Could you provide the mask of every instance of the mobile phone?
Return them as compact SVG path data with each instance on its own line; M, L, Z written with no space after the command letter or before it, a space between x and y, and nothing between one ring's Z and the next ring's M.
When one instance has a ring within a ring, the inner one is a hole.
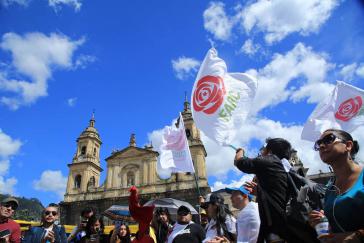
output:
M11 233L11 231L9 229L5 229L5 230L0 231L0 238L4 238L10 235Z

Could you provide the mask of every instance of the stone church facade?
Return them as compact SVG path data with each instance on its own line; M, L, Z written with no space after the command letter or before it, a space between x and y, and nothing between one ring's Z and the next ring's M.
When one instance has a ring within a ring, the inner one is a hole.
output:
M66 192L64 196L64 201L60 203L61 209L61 224L76 224L79 222L80 212L84 207L89 206L94 207L100 214L112 205L128 205L129 187L135 185L139 190L141 201L145 202L151 199L169 197L187 201L196 206L198 202L198 193L196 181L193 174L187 173L175 173L167 180L160 179L157 174L156 168L159 154L154 150L152 146L138 147L136 143L135 135L133 133L130 138L129 146L120 150L113 151L109 157L105 159L107 164L106 173L106 179L101 185L100 180L100 175L103 170L100 165L100 151L102 144L101 138L95 126L95 119L92 117L87 128L81 134L77 140L77 149L71 163L68 164L69 172ZM188 101L185 101L182 115L184 122L192 158L194 163L199 189L203 196L210 192L210 188L207 181L206 168L205 162L207 154L204 146L201 140L199 131L195 125L189 105Z

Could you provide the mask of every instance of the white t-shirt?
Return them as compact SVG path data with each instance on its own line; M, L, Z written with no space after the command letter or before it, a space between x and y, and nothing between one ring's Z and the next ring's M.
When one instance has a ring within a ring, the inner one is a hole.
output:
M239 213L237 219L237 242L240 243L255 243L257 242L260 226L260 219L259 214L258 207L257 203L253 202L249 202Z
M216 221L213 219L212 218L206 226L206 237L204 241L202 242L208 242L206 241L213 239L216 235L217 237ZM225 222L227 229L230 233L236 234L236 220L233 216L229 215L226 218ZM220 235L224 235L222 229L221 230Z

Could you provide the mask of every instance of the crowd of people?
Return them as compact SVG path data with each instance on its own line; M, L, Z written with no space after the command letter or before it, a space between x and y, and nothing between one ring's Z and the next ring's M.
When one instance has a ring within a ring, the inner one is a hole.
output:
M144 207L139 205L135 188L131 191L129 206L132 215L139 223L139 231L133 237L126 222L117 221L113 230L107 235L103 234L104 226L102 217L97 216L94 209L86 208L81 213L81 222L67 238L64 227L57 224L59 213L58 205L50 204L42 212L41 225L28 230L22 241L27 242L55 243L76 242L108 242L127 243L131 242L170 243L194 243L247 242L251 243L260 242L364 242L364 167L354 159L360 147L349 133L342 130L330 129L325 131L315 143L314 148L319 154L322 161L331 166L334 176L325 186L308 180L301 173L297 173L289 162L293 149L288 140L281 138L268 138L259 155L255 158L246 157L244 148L237 149L234 161L235 166L244 173L255 174L255 179L235 188L226 188L225 191L230 194L232 206L239 210L235 217L227 207L222 195L215 192L199 198L200 206L198 220L193 220L191 209L187 206L180 206L176 212L175 222L167 208ZM19 204L15 198L6 198L1 202L0 215L0 242L21 242L21 233L19 225L11 219Z

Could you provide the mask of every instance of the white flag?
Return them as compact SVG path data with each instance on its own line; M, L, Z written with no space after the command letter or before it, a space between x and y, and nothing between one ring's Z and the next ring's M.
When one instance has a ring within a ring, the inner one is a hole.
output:
M323 131L332 128L336 128L350 132L362 125L364 125L364 108L363 104L364 98L364 90L358 88L341 81L338 81L336 86L328 98L319 103L308 119L302 131L301 138L306 140L313 141L317 140Z
M213 47L208 52L199 70L193 89L191 99L193 117L197 127L204 132L205 135L222 145L228 145L232 140L236 132L241 126L243 122L247 117L249 113L252 101L255 95L257 87L257 81L249 75L244 73L228 73L225 61L218 57L217 52Z
M166 171L175 172L195 172L186 135L183 119L181 115L180 115L178 128L170 126L165 127L163 134L162 143L160 147L160 155L159 157L157 171L159 175L163 175L162 178L165 177Z

